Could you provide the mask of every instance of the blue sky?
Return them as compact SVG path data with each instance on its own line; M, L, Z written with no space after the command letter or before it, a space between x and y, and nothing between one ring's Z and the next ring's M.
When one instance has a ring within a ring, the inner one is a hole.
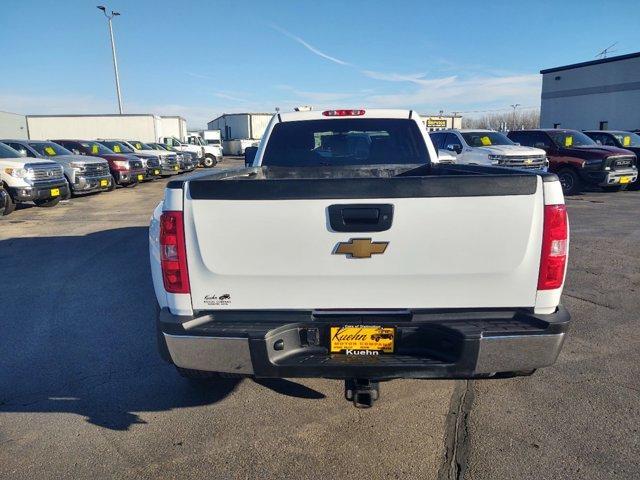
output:
M287 110L298 104L321 107L408 107L422 112L459 111L471 116L481 111L507 108L513 102L530 108L539 105L540 69L594 59L599 51L617 41L615 56L640 50L640 7L636 1L404 1L332 1L222 1L111 0L105 5L123 14L114 21L125 113L183 114L194 129L223 112ZM114 113L117 108L106 20L96 6L100 0L3 0L0 18L0 57L3 63L0 76L0 110L29 114L50 113Z

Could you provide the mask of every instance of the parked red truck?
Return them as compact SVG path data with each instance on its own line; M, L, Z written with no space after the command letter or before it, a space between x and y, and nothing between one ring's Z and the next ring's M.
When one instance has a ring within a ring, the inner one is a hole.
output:
M510 131L507 136L513 141L522 145L540 148L546 151L549 162L549 171L558 174L564 193L568 195L579 193L586 185L599 186L606 191L617 191L636 181L638 177L635 154L628 150L616 147L600 145L583 133L575 130L557 129L537 129L533 130Z

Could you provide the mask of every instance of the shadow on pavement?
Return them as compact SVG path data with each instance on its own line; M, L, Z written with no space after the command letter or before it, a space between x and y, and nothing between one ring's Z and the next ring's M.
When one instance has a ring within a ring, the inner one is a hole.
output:
M255 383L272 390L280 394L292 397L307 399L321 399L325 398L325 395L313 389L298 383L283 379L254 379Z
M84 416L90 423L114 430L127 430L133 423L144 423L137 413L161 411L213 404L222 400L234 391L240 380L230 379L218 380L202 387L194 387L159 357L156 347L155 324L155 297L151 282L146 227L131 227L103 231L82 236L16 238L0 241L0 269L3 275L0 314L0 413L5 412L67 412Z

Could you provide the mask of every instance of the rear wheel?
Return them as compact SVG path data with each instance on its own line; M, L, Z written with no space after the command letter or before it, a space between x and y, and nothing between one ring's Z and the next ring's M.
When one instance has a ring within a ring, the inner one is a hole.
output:
M60 202L61 198L59 195L58 197L47 199L34 200L35 205L39 207L47 208L56 206L59 202Z
M561 184L564 195L573 195L582 192L582 182L579 176L576 171L570 168L563 168L558 171L557 174Z

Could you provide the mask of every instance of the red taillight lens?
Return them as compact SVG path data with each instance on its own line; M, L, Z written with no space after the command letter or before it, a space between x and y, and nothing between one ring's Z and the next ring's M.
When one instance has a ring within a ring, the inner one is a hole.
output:
M568 240L568 225L566 209L565 205L546 205L544 208L544 224L542 249L538 285L538 290L547 290L561 288L563 281L567 258Z
M160 235L161 265L165 290L170 293L190 293L190 289L186 257L183 214L181 211L168 211L162 213L160 220Z
M365 114L365 110L359 109L361 110L356 110L350 109L346 110L342 109L343 110L331 110L323 111L322 114L324 116L361 116Z

